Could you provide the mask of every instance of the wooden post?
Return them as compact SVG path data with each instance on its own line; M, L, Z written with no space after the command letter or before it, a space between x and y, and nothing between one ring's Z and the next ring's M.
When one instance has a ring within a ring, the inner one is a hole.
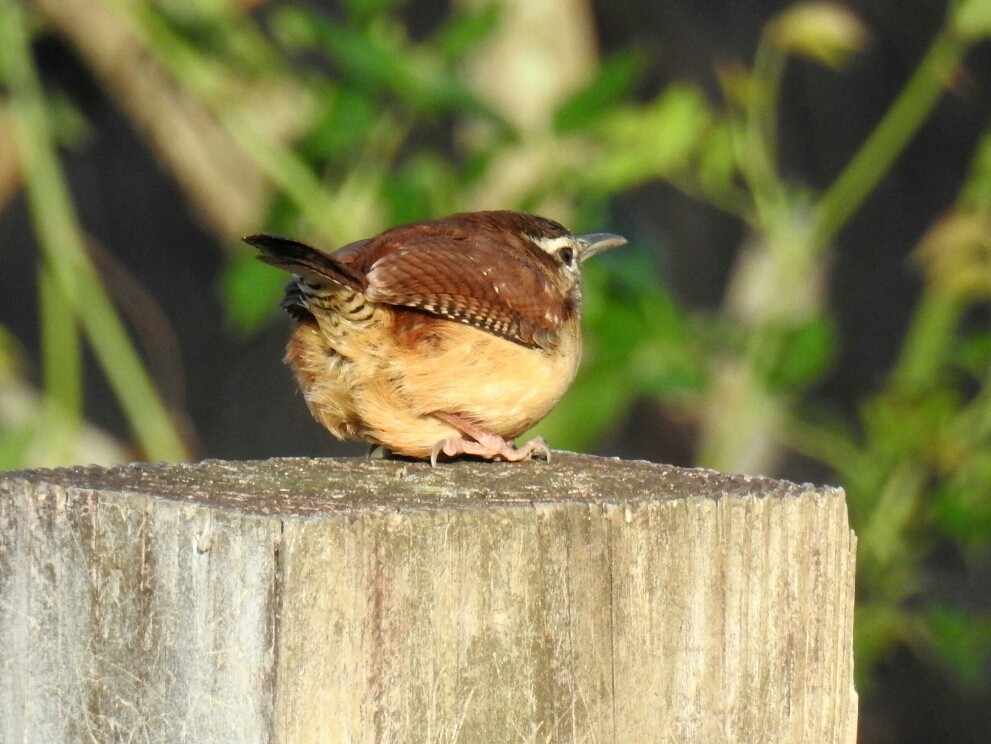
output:
M427 465L379 461L287 459L0 473L0 741L6 742L497 742L698 742L853 743L857 716L851 654L855 547L841 490L710 472L557 453L552 463Z

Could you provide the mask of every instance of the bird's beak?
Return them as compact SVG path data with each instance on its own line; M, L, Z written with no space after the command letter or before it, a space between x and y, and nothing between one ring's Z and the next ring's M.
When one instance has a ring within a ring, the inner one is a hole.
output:
M591 234L576 236L579 245L578 252L579 261L582 262L593 256L606 250L618 247L625 245L628 241L624 238L618 235L606 233Z

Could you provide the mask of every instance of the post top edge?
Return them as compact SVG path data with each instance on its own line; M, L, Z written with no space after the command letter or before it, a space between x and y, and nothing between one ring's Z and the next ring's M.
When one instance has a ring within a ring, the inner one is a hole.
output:
M762 476L734 475L703 469L688 469L642 461L555 452L551 462L511 463L454 462L433 469L426 463L345 458L310 458L284 457L250 461L205 460L196 462L148 464L139 462L109 467L92 466L0 472L0 490L8 490L17 482L28 481L36 486L152 495L269 515L302 516L367 509L476 507L481 503L502 506L563 502L630 503L698 498L716 500L731 498L795 498L812 493L827 497L843 496L842 489L787 482Z

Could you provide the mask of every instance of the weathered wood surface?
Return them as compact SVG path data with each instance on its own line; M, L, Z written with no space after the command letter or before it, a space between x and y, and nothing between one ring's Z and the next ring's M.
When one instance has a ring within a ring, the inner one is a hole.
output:
M289 459L0 473L0 742L614 742L764 742L853 743L857 710L851 651L855 546L841 490L558 453L552 463L426 465L378 461Z

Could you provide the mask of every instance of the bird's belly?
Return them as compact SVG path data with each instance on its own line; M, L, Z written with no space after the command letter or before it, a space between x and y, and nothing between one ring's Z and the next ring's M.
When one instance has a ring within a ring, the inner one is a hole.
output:
M399 360L394 367L400 380L399 393L416 415L426 415L438 411L460 415L480 425L487 430L508 438L521 434L542 419L560 399L572 381L578 365L581 350L574 345L551 352L526 347L467 326L450 323L454 327L427 358L413 361Z
M467 419L489 432L512 439L536 424L553 408L573 380L580 356L580 337L567 338L559 349L551 351L527 348L475 328L451 321L442 321L423 339L412 345L390 343L386 331L369 328L361 338L350 338L347 344L362 347L361 352L345 348L331 349L325 337L315 330L298 329L286 358L294 355L297 377L313 416L338 438L357 437L383 445L396 452L416 457L428 457L436 441L461 434L455 428L431 414L444 411Z

